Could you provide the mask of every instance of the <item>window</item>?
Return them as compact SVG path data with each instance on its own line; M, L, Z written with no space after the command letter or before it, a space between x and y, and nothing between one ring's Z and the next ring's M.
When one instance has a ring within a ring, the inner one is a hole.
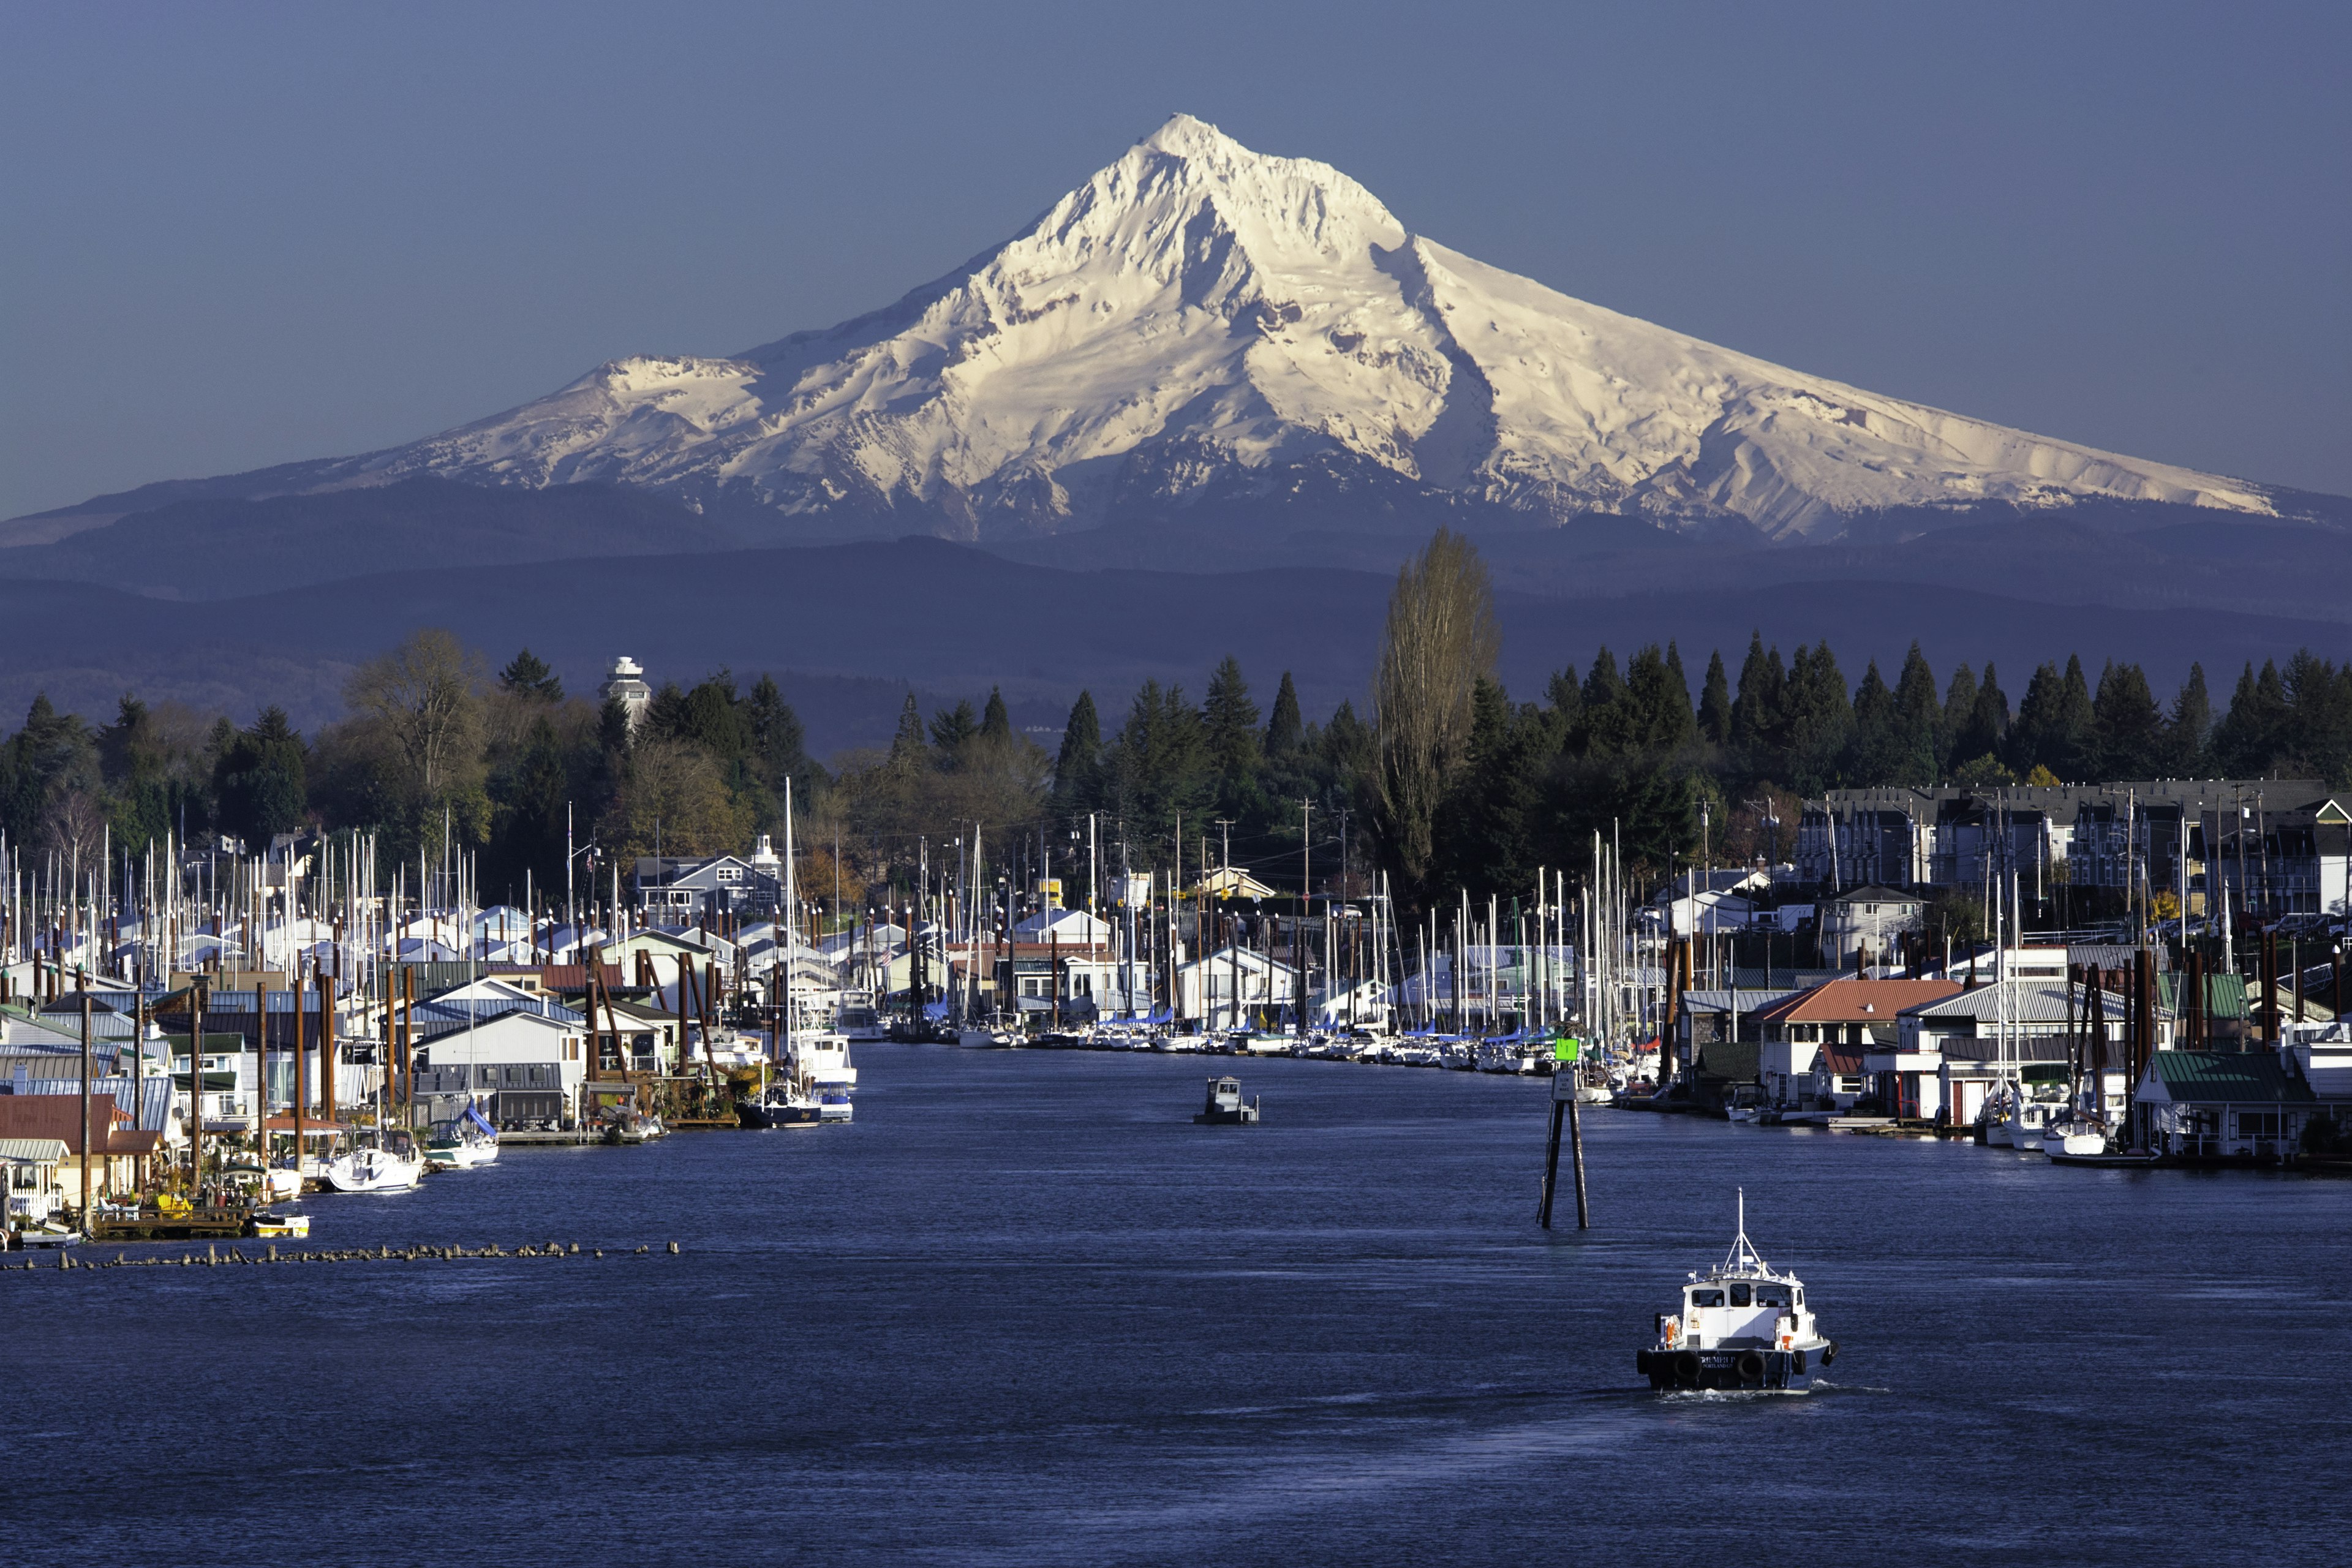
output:
M1755 1306L1785 1309L1790 1305L1788 1287L1777 1285L1759 1285L1755 1290Z
M1744 1283L1730 1286L1730 1304L1735 1307L1748 1307L1751 1303L1750 1287Z
M1724 1291L1718 1289L1696 1289L1690 1292L1691 1305L1695 1308L1718 1308L1724 1305Z
M2242 1111L2238 1114L2240 1138L2275 1138L2280 1136L2281 1113L2274 1111L2260 1112Z

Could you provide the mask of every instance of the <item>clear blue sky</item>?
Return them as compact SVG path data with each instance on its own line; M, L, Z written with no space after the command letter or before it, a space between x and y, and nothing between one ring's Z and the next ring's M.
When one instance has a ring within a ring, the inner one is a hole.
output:
M624 352L727 353L878 305L1004 237L1179 108L1264 151L1322 158L1364 181L1412 229L1571 294L1809 371L2067 439L2279 483L2352 494L2352 5L26 5L6 0L0 30L0 517L138 484L388 446L516 405Z

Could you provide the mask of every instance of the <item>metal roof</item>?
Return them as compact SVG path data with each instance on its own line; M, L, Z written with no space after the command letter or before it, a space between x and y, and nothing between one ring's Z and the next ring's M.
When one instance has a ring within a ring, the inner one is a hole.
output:
M2174 1102L2311 1103L2316 1099L2309 1086L2299 1078L2287 1073L2274 1055L2266 1051L2249 1052L2158 1051L2150 1058L2150 1069Z
M1990 984L1905 1009L1906 1015L1923 1017L1969 1017L1982 1021L1995 1021L2005 1016L2012 1023L2064 1023L2068 1016L2066 987L2059 983L2011 982L2005 1005L1999 985ZM2121 1016L2112 1000L2107 1010L2110 1024Z
M0 1160L51 1163L61 1163L68 1152L68 1145L61 1140L40 1138L0 1138Z
M2237 1019L2248 1016L2247 983L2242 975L2225 973L2210 973L2206 976L2207 1016L2216 1019ZM2178 1011L2175 999L2176 983L2185 984L2186 975L2166 971L2157 975L2159 1006L2168 1011Z
M1798 989L1786 986L1765 988L1760 985L1736 992L1729 990L1694 990L1684 993L1681 1005L1685 1011L1729 1013L1735 1002L1741 1014L1751 1014L1774 1005L1798 994Z

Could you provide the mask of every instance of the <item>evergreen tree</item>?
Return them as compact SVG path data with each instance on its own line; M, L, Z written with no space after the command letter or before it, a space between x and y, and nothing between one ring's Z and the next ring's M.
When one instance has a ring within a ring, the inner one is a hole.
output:
M2011 724L2010 702L2000 686L1994 663L1988 661L1979 688L1975 709L1965 738L1955 742L1955 753L1965 763L1989 756L1998 759L2008 750Z
M640 721L647 737L661 740L685 739L689 727L686 691L674 681L667 681L655 690L644 709Z
M1977 677L1964 660L1957 665L1944 700L1942 725L1942 747L1939 758L1941 772L1946 776L1963 763L1982 753L1967 751L1979 696Z
M942 710L933 715L929 727L929 741L937 754L938 766L952 771L960 759L965 745L980 732L980 721L969 700L961 700L952 710Z
M1161 688L1156 680L1147 680L1137 694L1112 751L1111 772L1117 795L1116 807L1132 838L1151 846L1154 858L1170 840L1181 813L1187 838L1179 865L1193 868L1198 840L1206 830L1214 776L1207 763L1201 717L1178 687Z
M1696 732L1687 680L1682 670L1679 657L1671 647L1664 657L1654 643L1639 650L1627 668L1626 690L1631 701L1631 733L1633 745L1651 752L1673 752L1686 744Z
M1947 744L1942 705L1938 699L1931 669L1916 640L1910 647L1894 693L1899 744L1898 761L1888 782L1921 787L1932 786L1940 775L1940 761Z
M1711 654L1696 716L1699 734L1709 744L1719 747L1727 745L1731 738L1732 721L1732 704L1724 663L1719 649Z
M1843 677L1826 640L1812 649L1800 648L1790 666L1783 696L1787 752L1790 766L1790 782L1801 791L1812 795L1835 784L1853 728L1853 712Z
M498 679L502 689L517 696L552 706L562 702L564 695L561 680L549 667L526 647L500 671Z
M925 739L925 726L915 697L910 690L905 698L895 734L884 764L890 773L901 779L909 778L929 768L932 760Z
M2040 766L2057 773L2054 764L2064 750L2063 679L2054 662L2045 662L2036 668L2018 708L2014 723L2010 727L2006 760L2012 771L2023 776Z
M1775 646L1768 656L1759 632L1755 632L1743 665L1731 715L1731 744L1744 757L1750 771L1769 775L1783 771L1787 728L1785 711L1787 677L1779 650Z
M2059 718L2060 757L2049 765L2062 779L2075 783L2090 782L2096 770L2096 713L2079 656L2071 654L2061 685Z
M1264 744L1264 754L1270 760L1286 760L1298 750L1304 739L1304 728L1300 708L1291 673L1286 669L1281 678L1278 691L1269 716Z
M215 780L221 827L245 840L256 851L277 835L292 832L303 823L308 807L306 748L281 709L273 706L264 710L252 729L237 733L216 759Z
M1053 800L1055 816L1066 819L1100 807L1104 803L1103 756L1098 713L1090 691L1081 691L1067 720L1055 769Z
M823 785L824 773L806 751L804 728L794 710L785 702L773 678L763 673L755 684L742 713L750 753L766 790L781 805L784 781L791 778L797 793L795 805L804 810L814 804L814 792Z
M485 886L504 889L509 898L520 900L527 884L545 893L562 886L568 807L575 798L563 747L550 720L543 714L534 719L511 763L494 771L488 785L491 803L491 837L483 857Z
M2163 766L2166 746L2163 714L2138 665L2109 662L2105 667L2094 702L2094 771L2100 779L2111 781L2153 778Z
M96 747L82 722L76 715L58 713L44 692L36 695L22 729L0 750L0 826L5 826L13 845L30 845L53 802L64 795L79 792L95 795L103 783Z
M1552 675L1546 688L1552 725L1562 737L1571 739L1580 737L1583 708L1581 689L1572 666Z
M999 688L992 687L991 695L982 710L980 731L981 737L999 746L1009 746L1015 739L1008 710Z
M672 738L698 747L723 767L740 759L748 749L748 735L731 672L723 669L695 685L675 709L664 731Z
M1215 779L1217 808L1222 815L1250 826L1249 831L1262 831L1269 809L1258 780L1263 760L1259 737L1260 711L1249 697L1247 685L1237 660L1229 655L1220 663L1210 680L1202 715L1202 731L1207 761Z
M1533 882L1530 818L1535 804L1535 775L1526 751L1527 729L1499 684L1481 675L1474 686L1472 731L1464 768L1439 822L1439 885L1466 889L1475 900L1508 894Z
M1853 699L1852 735L1845 777L1849 784L1866 787L1897 783L1902 761L1902 742L1895 696L1885 684L1874 659L1870 660Z
M2212 733L2211 746L2215 761L2224 776L2256 777L2269 774L2275 760L2286 750L2292 712L2284 683L2273 661L2267 660L2258 676L2249 662L2238 684L2228 711Z
M2283 676L2290 713L2286 757L2295 773L2315 775L2334 785L2352 777L2352 661L2341 669L2305 647L2294 654Z
M1624 754L1639 742L1639 727L1629 690L1611 650L1604 645L1598 650L1580 691L1579 722L1570 744L1580 754L1612 758Z
M625 759L633 747L635 737L627 709L618 697L606 697L599 710L598 731L599 750L607 762L609 773L611 766Z
M2200 662L2193 662L2188 676L2179 689L2166 725L2165 750L2168 771L2173 776L2185 778L2202 776L2208 765L2208 740L2212 727L2211 708L2206 676Z

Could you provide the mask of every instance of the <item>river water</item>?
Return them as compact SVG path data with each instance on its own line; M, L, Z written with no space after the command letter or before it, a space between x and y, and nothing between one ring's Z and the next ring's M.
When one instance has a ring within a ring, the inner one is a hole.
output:
M855 1126L675 1137L642 1149L509 1150L494 1169L434 1177L411 1194L310 1198L311 1247L580 1243L580 1258L0 1274L0 1455L14 1501L0 1521L0 1562L310 1563L1449 1563L1959 1561L1979 1563L2336 1563L2352 1560L2352 1515L2340 1476L2352 1343L2347 1184L2284 1175L2068 1170L2004 1152L1597 1110L1585 1116L1594 1230L1578 1235L1568 1194L1549 1236L1533 1225L1547 1106L1540 1081L1340 1064L864 1047ZM1753 1243L1803 1279L1841 1356L1811 1397L1651 1394L1633 1360L1680 1279L1726 1251L1743 1184ZM1206 1073L1229 1064L1267 1107L1259 1128L1192 1127Z

